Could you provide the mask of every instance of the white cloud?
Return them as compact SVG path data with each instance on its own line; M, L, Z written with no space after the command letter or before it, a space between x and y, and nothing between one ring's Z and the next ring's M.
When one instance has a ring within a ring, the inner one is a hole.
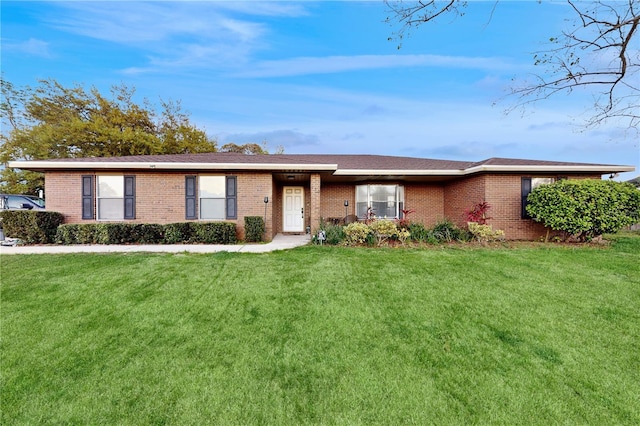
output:
M2 45L2 49L8 51L20 52L24 54L46 58L52 58L53 55L50 49L50 43L34 38L29 38L28 40L21 42L7 42L3 40Z
M51 26L70 33L123 45L145 52L148 63L123 70L125 74L138 74L182 67L193 67L211 69L220 67L226 69L232 64L236 66L247 62L252 53L266 47L268 28L267 24L251 21L253 16L298 16L305 12L301 5L270 3L253 4L225 2L65 2L56 4L65 10L45 18Z
M221 7L216 2L70 2L58 4L66 10L48 19L49 23L53 26L66 31L98 39L133 45L149 42L167 40L177 37L193 37L200 40L237 38L243 40L259 38L263 33L263 26L249 21L235 20L222 13L228 7Z
M288 59L256 62L249 69L233 74L238 77L279 77L315 74L323 74L374 69L420 67L441 67L465 69L500 70L513 70L520 67L502 58L482 57L470 57L421 54L423 55L365 55L343 56L313 57L300 57Z

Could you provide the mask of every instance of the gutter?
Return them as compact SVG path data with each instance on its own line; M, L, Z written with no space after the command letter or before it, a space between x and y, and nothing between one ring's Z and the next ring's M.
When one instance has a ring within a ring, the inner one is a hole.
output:
M281 164L259 163L199 163L185 162L181 163L171 162L102 162L80 161L66 162L40 161L37 160L33 161L10 161L7 167L31 170L72 170L105 169L168 170L255 170L278 171L303 170L316 171L334 171L338 169L338 164Z
M466 169L438 170L376 170L354 169L345 169L337 170L333 175L342 176L350 176L363 175L376 176L393 175L416 176L463 176L487 172L539 173L540 172L575 173L582 172L607 174L608 173L633 172L636 169L632 166L602 165L568 165L564 166L558 165L482 165Z
M472 174L484 172L557 172L601 172L602 174L616 172L627 172L634 171L636 167L630 166L606 165L567 165L563 166L559 165L533 165L529 166L517 165L481 165L464 170L464 174Z

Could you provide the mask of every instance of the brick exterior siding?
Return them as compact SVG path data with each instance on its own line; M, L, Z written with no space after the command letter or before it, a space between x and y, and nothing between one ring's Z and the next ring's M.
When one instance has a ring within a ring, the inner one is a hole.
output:
M445 216L460 226L466 226L466 211L472 209L475 204L485 201L491 206L488 214L491 219L487 222L495 229L504 230L506 239L515 240L536 240L546 236L547 230L542 224L529 219L521 219L521 193L522 177L560 177L556 175L545 174L541 175L530 175L487 174L465 179L461 179L445 185ZM600 179L600 175L575 175L567 178L572 179L583 179L587 178Z
M136 172L98 173L94 175L104 175L108 174L121 175L129 174L136 176L136 218L127 222L140 223L157 223L162 224L186 221L185 216L185 176L198 175L194 173L150 172ZM267 236L273 236L272 218L273 214L273 193L272 178L270 173L259 174L253 173L227 173L226 175L237 176L237 219L227 221L237 224L238 238L244 238L244 216L257 216L264 217L265 211L264 197L268 196L266 231ZM97 220L82 220L81 176L93 174L89 172L51 172L45 174L45 190L48 210L60 212L64 215L65 223L86 223L97 222ZM222 175L218 174L202 173L202 175Z
M503 229L507 239L537 239L546 234L546 229L540 224L527 219L521 219L521 175L499 174L485 174L443 183L412 183L388 182L404 185L404 208L416 210L407 219L424 223L428 228L446 217L460 226L466 226L465 211L482 201L487 201L491 206L489 223L496 229ZM124 171L112 174L136 176L136 218L130 222L163 224L185 221L185 176L199 174L182 172ZM276 182L270 172L225 173L237 177L237 219L227 221L236 223L240 240L244 237L244 216L264 216L266 207L266 234L269 239L282 230L282 194L285 184ZM305 225L315 232L322 218L343 218L345 214L344 200L348 200L347 214L355 214L355 183L322 183L320 175L311 173L307 182L294 185L304 187ZM82 219L81 177L95 173L78 171L47 171L45 175L45 191L48 210L61 212L64 216L66 223L89 223L93 221ZM599 178L599 175L582 175L569 178ZM225 175L213 173L201 173L201 175ZM265 206L264 197L269 197L269 203ZM373 184L377 182L361 182Z

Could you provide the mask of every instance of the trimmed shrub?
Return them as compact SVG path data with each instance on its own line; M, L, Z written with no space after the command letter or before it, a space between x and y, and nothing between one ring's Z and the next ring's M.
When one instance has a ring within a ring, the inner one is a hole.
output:
M8 210L0 212L0 218L4 233L8 237L21 239L25 244L48 244L53 243L56 239L56 234L58 226L63 222L64 218L62 214L57 212L45 211L19 210Z
M262 242L265 232L265 225L263 217L259 216L245 216L244 220L245 232L245 242Z
M205 223L185 222L164 225L156 224L114 223L98 223L61 225L58 229L55 240L62 244L159 244L163 243L172 244L184 242L193 243L222 244L236 244L236 226L232 223L223 222Z
M134 242L133 228L130 224L120 223L99 223L94 225L94 241L98 244L124 244Z
M583 179L581 180L562 180L551 184L539 186L530 193L527 199L528 203L526 209L533 219L556 231L563 231L583 241L588 240L606 233L614 233L626 226L636 223L640 220L640 192L632 184L607 180Z
M208 244L235 244L237 241L235 224L227 222L193 222L191 224L192 236L193 242Z
M164 226L159 224L139 224L136 228L138 232L137 237L137 242L141 244L161 244L164 240Z
M65 245L69 245L76 244L78 237L79 225L75 224L61 224L57 229L55 240L56 243Z
M191 239L191 222L181 222L175 223L167 224L163 226L164 237L163 242L166 244L189 243Z
M97 244L97 239L96 232L98 224L92 224L82 224L78 225L77 236L77 244Z

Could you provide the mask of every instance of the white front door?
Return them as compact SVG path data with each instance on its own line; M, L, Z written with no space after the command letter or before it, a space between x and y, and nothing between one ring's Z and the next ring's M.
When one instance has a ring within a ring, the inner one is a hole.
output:
M304 232L304 187L283 187L283 232Z

